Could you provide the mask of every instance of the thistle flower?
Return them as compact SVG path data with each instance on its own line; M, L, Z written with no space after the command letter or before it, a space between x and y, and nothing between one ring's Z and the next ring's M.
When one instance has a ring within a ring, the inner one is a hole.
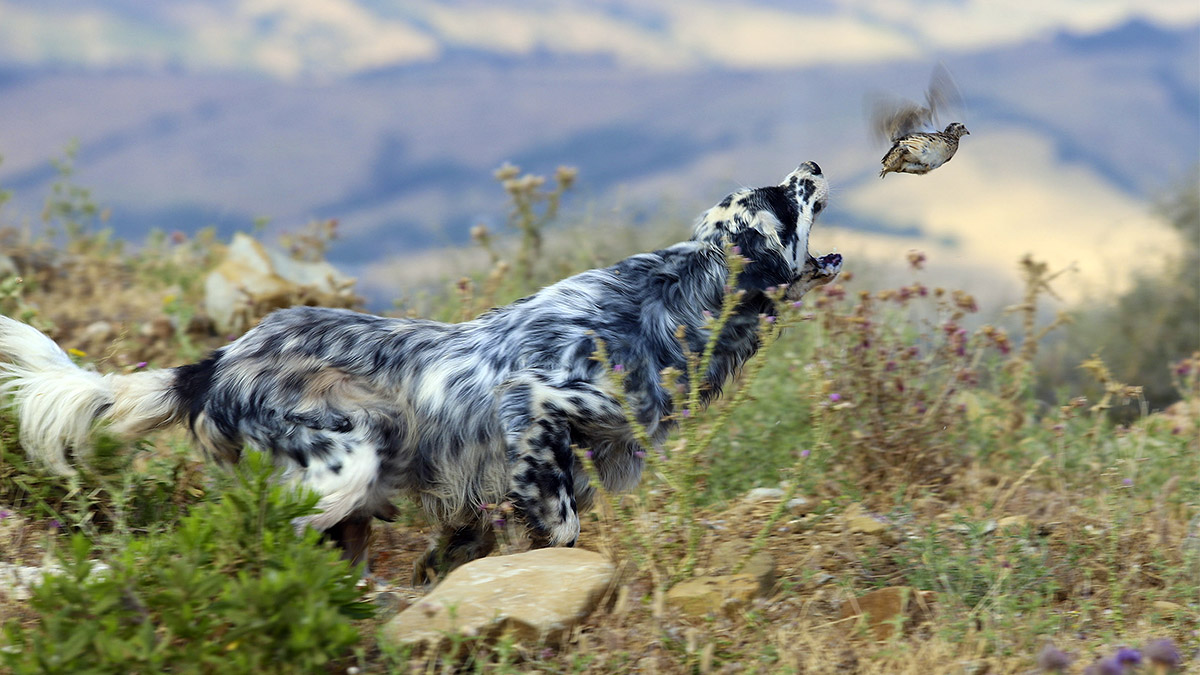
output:
M1056 648L1053 644L1048 642L1039 653L1037 659L1037 665L1044 672L1061 672L1066 670L1074 659L1068 654Z
M617 363L613 367L614 372L618 372L619 373L624 371L624 366L625 365Z
M1117 662L1123 666L1136 666L1141 664L1142 660L1142 654L1136 649L1125 647L1120 647L1114 657ZM1126 479L1131 485L1132 479Z
M801 451L800 456L801 458L805 458L809 457L811 453L811 449L805 449Z
M0 521L8 519L12 514L10 511L0 509Z
M1161 638L1147 642L1141 652L1154 668L1156 672L1167 672L1179 666L1182 660L1180 652L1169 638Z
M828 399L832 402L837 402L841 400L841 395L835 392L830 394L829 395Z

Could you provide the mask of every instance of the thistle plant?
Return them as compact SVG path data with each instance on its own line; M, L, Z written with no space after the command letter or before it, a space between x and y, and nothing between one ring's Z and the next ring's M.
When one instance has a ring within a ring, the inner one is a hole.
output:
M593 483L601 492L601 508L613 515L620 540L634 557L647 565L661 587L667 587L691 575L698 562L701 539L706 527L697 514L710 476L710 460L715 440L723 433L734 411L749 400L751 386L766 363L765 354L771 350L783 329L801 319L791 304L782 302L785 289L771 289L777 306L783 310L777 316L760 315L758 327L759 351L743 365L741 372L724 388L722 400L706 402L707 375L711 368L719 337L744 298L744 291L736 291L737 278L748 261L732 246L725 247L728 270L726 290L719 313L708 318L708 338L701 353L688 349L683 326L675 334L684 349L687 373L669 367L660 374L666 389L672 394L674 430L667 441L656 445L638 420L630 401L624 395L624 364L614 364L611 374L613 389L624 408L627 419L643 449L646 465L643 481L633 494L615 495L604 492L588 452L583 457ZM594 358L607 363L609 358L602 344Z
M562 196L573 185L578 173L575 168L559 166L555 174L555 186L551 189L544 189L546 182L545 177L533 174L521 174L519 167L506 162L494 172L495 178L502 183L512 202L512 208L508 220L509 226L521 234L521 243L516 256L515 269L518 276L527 283L532 280L534 262L540 258L542 250L542 232L545 226L557 217ZM488 241L486 229L473 231L473 236L486 247Z

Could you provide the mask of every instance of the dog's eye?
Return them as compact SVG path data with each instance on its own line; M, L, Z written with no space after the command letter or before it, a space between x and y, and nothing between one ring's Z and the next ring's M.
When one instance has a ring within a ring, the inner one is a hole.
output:
M814 212L814 216L818 214L823 210L825 206L825 202L819 202L815 204L813 214Z

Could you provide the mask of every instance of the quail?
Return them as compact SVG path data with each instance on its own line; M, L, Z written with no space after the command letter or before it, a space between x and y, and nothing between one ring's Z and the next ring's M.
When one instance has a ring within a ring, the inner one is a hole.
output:
M961 98L949 74L940 64L934 71L926 95L926 106L907 100L880 97L875 100L871 114L872 128L877 137L891 142L892 146L882 159L881 179L889 172L920 174L928 173L950 160L957 151L960 138L970 133L963 124L956 122L949 124L942 132L933 130L939 114L951 106L961 106Z

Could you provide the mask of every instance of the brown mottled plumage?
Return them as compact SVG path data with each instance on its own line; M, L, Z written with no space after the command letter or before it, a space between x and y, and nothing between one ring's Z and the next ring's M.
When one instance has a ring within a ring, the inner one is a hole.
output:
M909 100L878 96L872 102L870 114L872 129L877 138L893 144L882 160L881 178L890 172L924 174L942 165L955 155L961 136L970 134L962 123L952 123L940 132L934 130L940 112L945 112L948 107L961 107L961 96L944 66L939 65L934 70L925 97L927 102L924 106Z
M917 174L925 174L937 168L951 159L957 151L960 137L970 133L963 124L955 122L948 125L943 132L914 132L898 138L882 160L883 167L879 174L881 178L890 172Z

